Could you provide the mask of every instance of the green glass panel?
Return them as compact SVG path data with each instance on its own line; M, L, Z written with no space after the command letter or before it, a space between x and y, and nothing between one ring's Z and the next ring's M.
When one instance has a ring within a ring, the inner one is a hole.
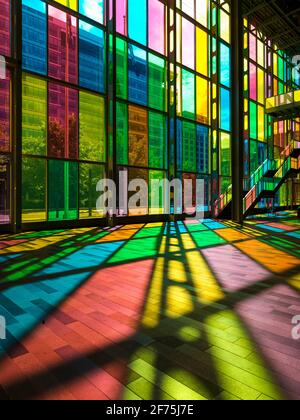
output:
M117 163L123 165L128 165L128 108L126 104L121 103L117 102L116 107L116 130L117 146L116 150L117 158Z
M220 173L222 176L229 177L231 176L231 136L226 133L221 133L220 136Z
M46 159L23 158L22 163L22 223L31 222L35 222L46 221Z
M187 122L183 122L182 126L183 128L182 138L183 150L182 155L183 153L183 171L190 172L196 172L196 128L195 124Z
M257 139L257 106L254 102L250 101L250 137L253 139Z
M258 146L256 141L250 141L250 173L252 173L256 171L259 166L258 155Z
M22 151L25 154L40 155L46 155L47 121L47 91L46 82L36 78L27 75L23 75L22 92Z
M149 54L149 62L148 66L149 72L149 77L148 81L149 85L149 106L165 112L166 106L166 64L165 60L153 54Z
M283 58L279 56L278 59L278 75L279 79L284 80L284 62Z
M79 169L79 196L80 218L83 219L92 218L103 217L103 214L97 212L96 205L99 194L97 191L97 185L99 181L105 177L105 173L104 166L100 165L90 164L80 164Z
M127 99L127 57L128 49L127 42L117 37L116 42L116 81L117 79L116 88L116 93L118 97L123 99Z
M166 169L167 153L167 143L166 145L167 138L167 134L166 119L164 115L154 112L149 112L149 165L151 168Z
M150 181L149 190L149 214L154 215L163 214L164 210L164 186L162 180L166 178L166 173L162 171L149 171L149 183Z
M80 151L79 155L81 160L100 162L106 162L106 138L105 115L105 102L103 98L95 95L83 92L80 92L79 99L80 118L79 133L80 142L79 143Z
M285 93L285 91L284 84L281 82L279 82L278 85L278 94L280 95Z
M182 72L182 115L187 118L195 119L195 75L192 73L188 71L183 69Z
M220 180L220 193L222 194L227 193L225 192L229 190L228 189L232 183L232 179L230 178L226 178L222 177Z
M78 165L76 162L72 162L55 160L50 160L48 168L49 187L48 200L49 211L48 216L50 221L68 220L77 219L78 217Z

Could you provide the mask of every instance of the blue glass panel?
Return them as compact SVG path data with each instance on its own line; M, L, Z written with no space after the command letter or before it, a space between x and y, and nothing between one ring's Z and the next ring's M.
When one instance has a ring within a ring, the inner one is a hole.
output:
M231 92L226 89L222 88L220 90L220 127L222 130L231 131L231 112L230 101L231 97L230 93Z
M41 74L46 75L47 71L47 53L46 49L47 43L47 37L46 30L47 26L46 15L46 4L39 0L22 0L22 51L23 69L29 70Z
M128 0L128 27L129 37L134 40L144 45L147 45L147 0Z
M104 31L82 21L79 21L79 80L80 86L99 92L105 92L105 36Z
M259 166L263 164L263 163L267 158L267 145L264 143L258 142L258 162Z
M144 50L133 45L129 44L128 51L128 96L130 101L143 105L147 105L147 54Z
M180 172L182 169L183 164L182 162L183 158L182 153L182 122L181 120L177 120L177 148L176 152L177 158L177 168Z
M231 60L230 53L230 48L224 44L222 42L220 45L220 83L226 86L226 87L230 87L231 86L230 65Z
M197 172L200 173L204 174L209 172L209 131L208 127L198 125L197 128Z

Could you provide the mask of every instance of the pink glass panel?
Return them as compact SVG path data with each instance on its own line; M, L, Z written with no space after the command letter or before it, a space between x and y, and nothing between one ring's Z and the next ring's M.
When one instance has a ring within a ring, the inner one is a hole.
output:
M0 0L0 54L6 56L10 56L10 0Z
M77 83L78 78L77 71L77 64L78 60L77 49L77 23L76 18L72 17L68 14L49 6L49 19L48 23L49 43L49 71L48 69L49 76L72 83Z
M116 28L117 32L123 35L127 36L127 20L128 22L127 15L127 0L118 0L116 3Z
M251 64L250 65L250 98L254 100L258 99L257 98L257 69L255 65Z
M256 37L251 34L250 33L249 40L249 44L250 52L249 50L250 59L254 60L252 61L257 61L257 51L256 47L257 45L256 41Z
M158 0L153 0L149 2L149 38L148 47L162 54L165 54L165 6ZM158 31L157 28L161 28Z
M63 158L69 158L76 159L78 156L78 94L76 90L64 87L53 83L49 83L49 92L48 96L49 106L49 115L48 128L49 132L48 137L48 147L50 157Z
M1 155L0 158L0 224L10 224L10 192L11 188L10 181L11 181L10 176L10 160L6 155Z
M182 19L182 38L183 42L182 53L182 64L192 69L196 68L195 67L195 27L192 23L185 19Z
M0 79L0 152L10 152L10 76L7 71L7 75L6 80Z

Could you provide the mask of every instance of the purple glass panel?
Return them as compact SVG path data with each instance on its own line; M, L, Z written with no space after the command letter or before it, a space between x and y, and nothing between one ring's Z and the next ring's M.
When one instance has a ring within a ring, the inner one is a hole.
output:
M74 159L78 158L78 93L75 89L66 88L57 84L49 83L49 90L48 94L49 108L48 135L48 149L50 157L63 158L69 158Z
M76 84L78 80L78 62L77 45L78 41L77 36L77 19L57 9L49 6L48 30L49 36L49 71L48 69L49 76L65 81Z

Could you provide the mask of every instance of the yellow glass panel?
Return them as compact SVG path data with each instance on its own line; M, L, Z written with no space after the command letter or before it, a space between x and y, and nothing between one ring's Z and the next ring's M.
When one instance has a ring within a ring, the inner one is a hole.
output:
M266 101L266 109L270 109L275 107L275 97L271 97L273 98L268 98Z
M300 102L300 90L296 91L294 93L294 101L296 102Z
M274 53L273 60L273 72L275 76L278 76L278 58L277 54Z
M259 40L258 39L257 50L257 54L258 64L260 64L263 68L265 64L264 61L264 51L265 53L264 44Z
M248 34L249 33L245 32L244 37L244 48L245 50L248 49Z
M177 69L177 105L178 115L182 115L182 79L181 70L178 66Z
M208 76L208 53L207 55L208 47L208 35L206 32L199 28L197 28L196 33L197 50L196 55L196 68L197 72L202 74L206 76Z
M62 4L62 5L71 9L75 11L78 11L77 4L77 0L54 0L58 3Z
M209 106L208 108L209 100L209 84L207 80L201 77L197 77L196 87L197 91L197 99L196 103L197 107L197 120L200 122L207 124L209 121L209 111L208 113Z
M265 100L265 79L264 81L265 76L264 71L260 69L258 69L258 102L261 102L259 103L264 104Z

